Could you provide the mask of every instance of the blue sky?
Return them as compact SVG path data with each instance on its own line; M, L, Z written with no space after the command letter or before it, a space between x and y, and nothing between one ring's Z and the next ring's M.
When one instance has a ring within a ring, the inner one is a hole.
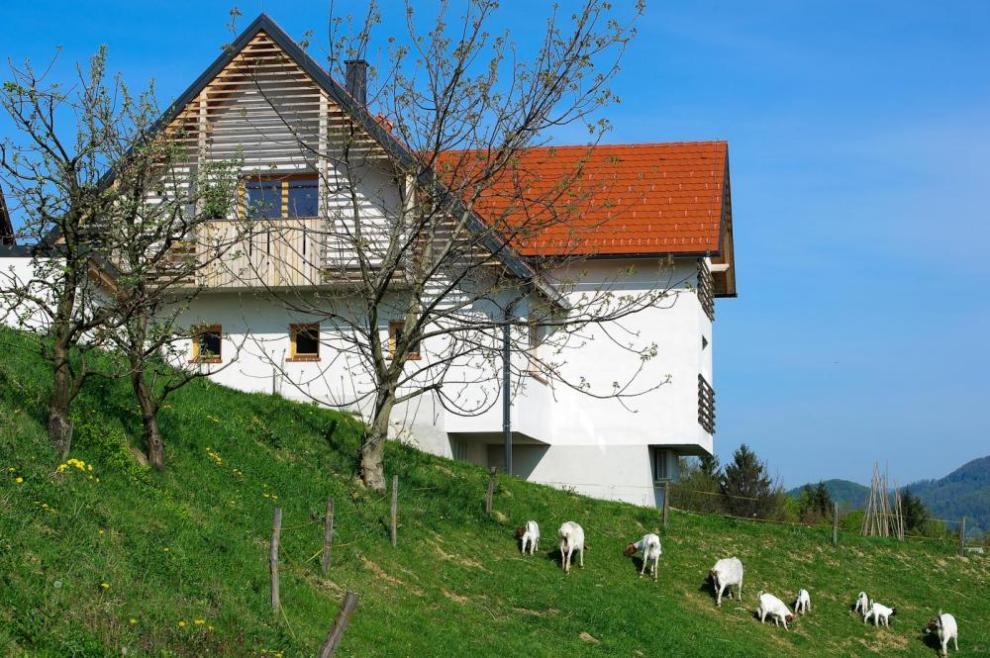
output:
M889 465L890 475L902 482L943 475L969 459L990 454L990 363L985 338L990 332L990 260L978 249L990 244L990 224L984 198L990 187L990 38L990 2L938 2L659 2L651 1L613 87L623 102L607 112L615 127L608 142L645 142L720 138L729 140L740 298L720 301L714 342L719 427L715 445L724 461L741 441L750 443L787 485L833 476L867 481L874 459ZM231 2L73 2L36 0L4 3L0 11L6 57L47 62L58 45L63 50L54 75L63 76L104 42L110 47L111 67L136 87L154 77L162 101L175 97L209 64L230 37L224 28ZM295 38L314 30L314 53L325 49L326 2L240 0L243 27L263 8ZM538 28L533 18L542 2L509 2L499 21L522 42ZM361 11L362 2L337 2L338 11ZM379 34L392 32L387 20Z

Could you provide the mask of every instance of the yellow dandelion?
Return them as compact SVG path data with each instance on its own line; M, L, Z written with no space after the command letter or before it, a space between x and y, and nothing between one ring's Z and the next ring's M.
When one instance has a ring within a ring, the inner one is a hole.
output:
M17 471L15 467L9 467L8 466L7 471L12 473Z
M187 623L185 620L179 620L177 625L181 628L182 628L186 627Z
M90 464L88 464L86 468L87 468L88 471L92 471L93 469L92 465Z
M136 625L137 623L137 619L132 617L129 620L129 624L132 625Z
M24 478L19 476L20 477L15 478L15 483L17 484L21 484L24 482Z
M208 631L214 631L214 626L210 625L207 626Z
M102 529L98 529L99 536L100 535L104 535L105 533L106 532Z
M107 582L101 582L100 584L100 588L105 591L109 589L111 585Z
M193 621L194 625L201 625L205 624L205 620L203 619L196 619Z

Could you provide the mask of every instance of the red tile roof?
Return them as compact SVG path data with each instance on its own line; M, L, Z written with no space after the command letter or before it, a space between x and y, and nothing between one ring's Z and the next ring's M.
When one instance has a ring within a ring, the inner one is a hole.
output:
M706 142L552 147L531 148L519 154L517 161L492 185L485 186L474 206L480 217L516 226L525 223L534 229L522 232L514 242L523 256L620 255L667 253L719 253L723 205L727 205L727 142ZM484 159L478 152L445 152L437 165L443 179L456 169L466 171ZM564 210L564 215L550 219L549 206Z
M727 203L728 145L723 141L656 144L628 144L531 148L521 153L515 163L492 184L485 186L473 206L480 216L515 226L526 225L514 243L523 256L620 255L667 253L719 253L723 205ZM480 152L445 152L437 165L442 177L450 176L453 170L466 171L482 162ZM560 214L550 218L550 205Z

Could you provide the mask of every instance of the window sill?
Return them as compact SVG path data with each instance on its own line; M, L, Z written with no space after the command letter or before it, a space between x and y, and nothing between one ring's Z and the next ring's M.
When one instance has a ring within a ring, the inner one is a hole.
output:
M198 358L194 359L190 359L188 363L195 364L218 364L222 363L222 358L208 358L210 359L202 358Z
M286 361L289 362L301 363L304 362L318 362L322 359L317 355L307 356L300 355L296 355L298 356L287 358Z

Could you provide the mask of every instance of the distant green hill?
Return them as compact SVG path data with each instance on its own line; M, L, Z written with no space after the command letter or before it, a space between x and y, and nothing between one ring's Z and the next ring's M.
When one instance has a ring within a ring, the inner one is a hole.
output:
M990 455L969 462L943 478L916 482L908 486L912 493L919 496L934 516L953 521L964 516L967 518L967 528L974 531L983 530L990 530Z
M869 491L868 487L848 480L838 479L832 479L823 481L833 501L837 502L846 509L855 509L864 507ZM803 485L788 491L788 495L796 498L800 496ZM816 486L816 482L811 485Z
M905 487L922 500L932 515L953 523L965 515L967 519L967 529L972 532L990 531L990 455L969 462L943 478L919 481ZM839 479L825 480L825 485L833 499L848 509L864 508L870 488L851 481ZM803 485L787 491L788 495L796 498L800 496Z
M348 589L361 596L337 657L534 656L834 657L892 655L904 658L935 656L918 631L939 606L960 619L962 655L987 655L990 642L990 597L990 558L956 556L952 542L899 543L841 532L838 547L829 546L830 528L759 523L672 510L663 543L659 582L638 578L638 561L622 556L625 544L658 526L658 510L593 499L500 476L491 519L482 511L488 473L480 467L434 457L392 441L386 451L387 476L398 475L398 547L389 544L389 496L366 491L352 478L362 428L352 417L268 395L241 393L201 380L176 393L161 412L169 469L155 473L133 456L140 426L126 381L90 380L76 404L72 461L60 470L46 438L44 406L51 374L34 353L34 337L0 329L0 656L44 658L121 656L159 658L301 658L315 656ZM815 608L788 632L753 619L757 592L763 588L789 600L800 586L810 589ZM736 554L747 567L744 594L716 609L704 581L715 559ZM566 519L582 523L589 542L586 566L565 577L557 563L555 530ZM856 592L864 590L899 608L890 629L866 626L849 609ZM274 505L284 511L281 541L281 610L274 614L269 604L269 541ZM536 556L521 557L512 528L531 518L539 521L544 533ZM335 536L328 576L319 570L326 496L335 499Z

